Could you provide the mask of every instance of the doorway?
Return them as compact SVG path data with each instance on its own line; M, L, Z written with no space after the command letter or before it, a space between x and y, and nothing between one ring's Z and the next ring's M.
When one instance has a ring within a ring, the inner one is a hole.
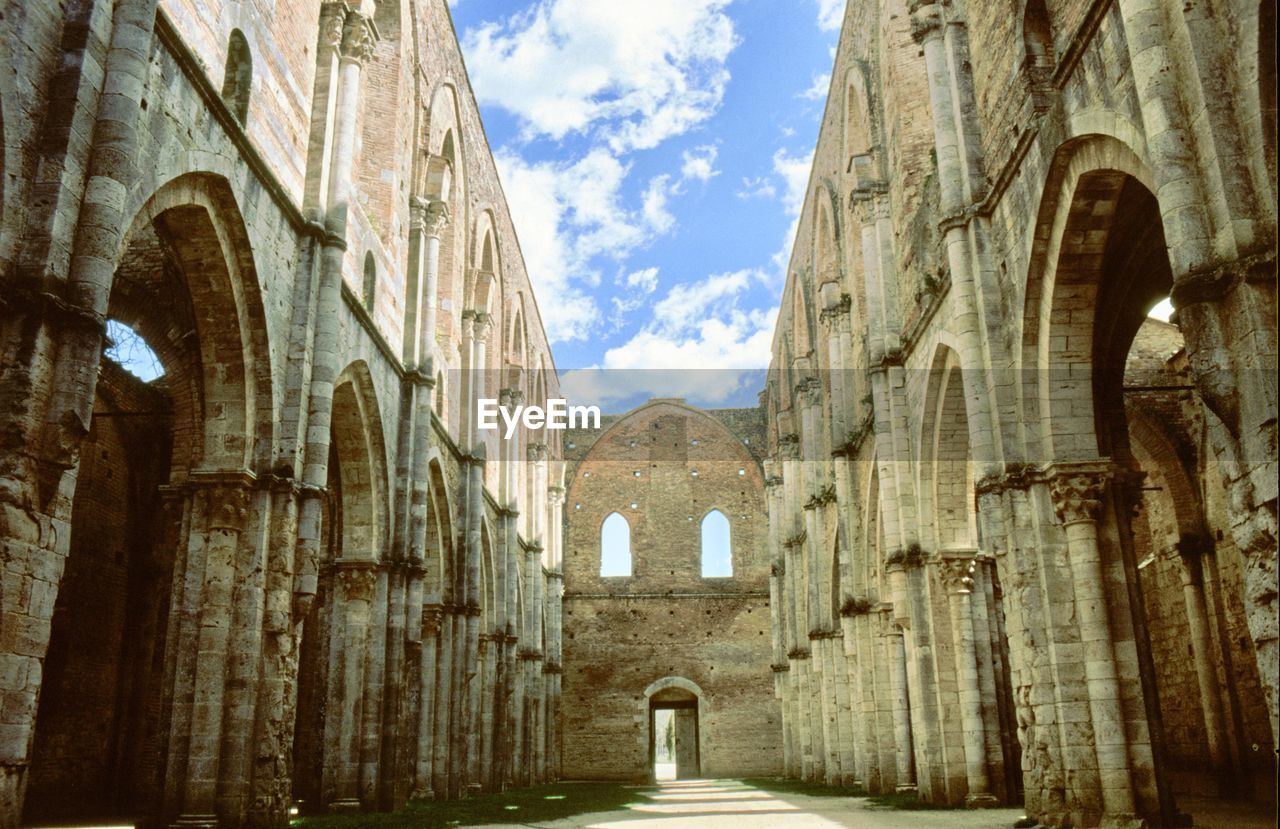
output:
M685 689L669 688L654 694L650 699L649 722L650 727L649 754L650 776L655 782L694 779L701 777L698 697Z

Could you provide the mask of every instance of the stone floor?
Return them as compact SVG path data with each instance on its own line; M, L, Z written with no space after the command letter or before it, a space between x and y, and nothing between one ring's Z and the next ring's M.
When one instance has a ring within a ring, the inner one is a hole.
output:
M583 815L556 821L537 824L538 829L609 829L616 826L631 829L701 829L773 829L780 826L788 829L849 827L853 829L1007 829L1024 814L1018 808L977 811L899 811L875 807L862 798L812 796L795 794L774 794L736 781L698 780L660 783L646 795L650 801L621 811ZM486 829L526 827L530 824L498 824Z

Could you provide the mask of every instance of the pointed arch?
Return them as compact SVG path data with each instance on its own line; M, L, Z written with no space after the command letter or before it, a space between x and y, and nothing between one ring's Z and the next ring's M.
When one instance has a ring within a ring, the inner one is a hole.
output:
M155 239L164 251L165 266L148 272L169 279L168 288L148 279L114 279L108 313L141 333L164 361L167 342L176 350L190 350L190 384L184 390L196 420L191 434L176 436L175 453L183 451L189 468L234 470L271 468L276 434L272 376L268 366L271 352L253 246L229 181L212 173L187 173L162 183L149 195L143 194L129 229L123 236L117 258L121 274L128 270L128 258ZM190 315L182 320L156 320L156 305ZM200 417L204 413L216 411L220 417Z
M605 577L631 577L633 573L630 524L621 513L613 512L607 516L602 523L600 533L601 544L600 555L600 576Z
M718 509L712 509L705 514L701 522L700 533L700 548L701 574L703 578L728 578L734 575L732 536L731 525L726 515Z
M441 603L451 594L455 572L455 550L453 524L453 505L441 457L437 453L429 461L427 544L425 589L428 603Z
M921 498L922 539L939 550L971 550L977 547L977 520L974 496L974 467L971 461L969 425L959 354L947 344L938 344L928 379L922 423L918 490Z
M343 560L381 560L388 528L388 490L387 467L380 419L368 367L363 361L350 364L339 376L334 389L331 444L336 461L341 503L341 528L338 551Z

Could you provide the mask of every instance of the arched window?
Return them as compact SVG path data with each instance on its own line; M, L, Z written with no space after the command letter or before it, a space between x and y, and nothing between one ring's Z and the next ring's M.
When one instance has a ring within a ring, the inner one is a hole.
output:
M377 269L374 257L371 251L366 253L364 265L364 273L362 291L362 302L366 310L372 313L374 308L377 277Z
M718 578L731 577L733 573L730 525L726 516L718 510L713 510L704 517L701 526L701 562L702 578Z
M1054 49L1049 16L1044 0L1028 0L1024 14L1023 29L1024 48L1028 67L1052 68L1054 64Z
M630 527L624 516L616 512L609 515L602 524L601 533L601 568L600 573L602 577L628 577L632 575L630 539Z
M242 125L246 122L252 79L252 58L247 40L240 29L233 29L229 38L222 93L222 98L234 116Z

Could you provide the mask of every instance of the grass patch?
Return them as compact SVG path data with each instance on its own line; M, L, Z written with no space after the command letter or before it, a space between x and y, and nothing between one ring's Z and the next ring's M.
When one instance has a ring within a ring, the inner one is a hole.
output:
M447 827L470 826L492 823L525 823L554 820L588 813L618 810L647 799L642 789L626 782L562 782L548 785L488 794L452 801L411 801L403 810L393 813L331 815L297 818L290 825L302 829L442 829Z
M821 783L781 778L748 778L741 781L746 784L767 791L778 794L794 794L825 797L863 797L868 796L863 789L832 786Z

